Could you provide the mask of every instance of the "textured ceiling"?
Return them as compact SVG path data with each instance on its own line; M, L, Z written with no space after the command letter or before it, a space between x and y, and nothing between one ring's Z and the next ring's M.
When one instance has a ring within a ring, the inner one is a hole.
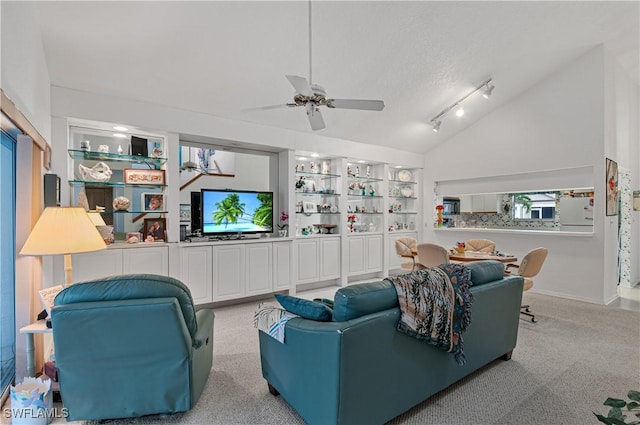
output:
M382 99L387 104L383 112L321 109L327 126L317 134L422 153L453 135L583 53L603 42L632 76L638 77L639 2L494 2L314 1L312 6L313 32L313 82L324 86L331 98ZM308 3L304 1L221 2L217 1L177 2L68 2L46 1L37 4L49 74L53 85L155 103L255 123L311 133L303 108L250 111L244 109L290 102L294 92L284 74L308 76ZM465 105L468 113L461 119L447 114L439 134L432 132L428 120L491 76L497 89L488 101L473 95Z

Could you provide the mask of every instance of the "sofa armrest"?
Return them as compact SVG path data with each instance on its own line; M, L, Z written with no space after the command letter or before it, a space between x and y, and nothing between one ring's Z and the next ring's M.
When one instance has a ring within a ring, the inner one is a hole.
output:
M193 338L192 347L196 349L204 345L208 342L207 340L210 336L214 321L214 314L213 310L208 309L204 309L196 312L197 331Z

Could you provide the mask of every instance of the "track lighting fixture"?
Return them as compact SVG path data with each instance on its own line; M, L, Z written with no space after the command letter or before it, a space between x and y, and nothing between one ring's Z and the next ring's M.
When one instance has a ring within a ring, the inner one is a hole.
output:
M485 86L485 90L484 88L482 95L483 97L488 99L491 95L495 87L494 85L489 85L488 81L484 86Z
M463 97L448 107L444 109L430 120L431 125L434 132L438 133L441 125L441 118L450 111L455 108L456 110L456 116L460 117L464 116L465 111L461 104L462 102L475 93L483 89L482 93L483 97L488 98L491 94L495 87L495 86L490 84L493 78L489 78Z

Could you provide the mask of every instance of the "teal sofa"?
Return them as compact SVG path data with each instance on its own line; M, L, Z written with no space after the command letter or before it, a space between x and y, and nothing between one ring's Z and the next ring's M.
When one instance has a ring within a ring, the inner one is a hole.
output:
M516 345L524 280L520 277L504 277L504 265L496 261L470 262L473 300L471 311L471 323L463 335L466 364L462 366L456 363L452 354L445 352L396 330L400 314L395 288L387 281L350 285L337 291L334 298L333 321L321 322L296 317L286 323L284 344L260 331L259 338L262 373L272 394L282 396L300 415L306 423L326 425L333 424L383 424L485 365L499 358L509 360Z
M178 280L164 276L136 274L110 277L76 284L66 288L57 295L51 312L56 363L62 401L68 412L68 420L101 420L159 414L169 414L191 409L199 399L211 370L212 362L214 312L210 310L195 310L189 289Z

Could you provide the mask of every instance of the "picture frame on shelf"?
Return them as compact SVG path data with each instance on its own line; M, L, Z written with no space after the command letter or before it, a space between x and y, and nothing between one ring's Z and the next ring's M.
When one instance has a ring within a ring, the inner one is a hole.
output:
M141 156L148 157L148 139L135 136L131 136L131 155L136 156Z
M141 208L143 212L148 212L165 211L165 197L163 193L153 192L155 193L141 193Z
M162 242L166 241L166 218L145 218L143 224L143 238L144 242Z
M179 216L181 222L190 222L191 220L191 205L189 204L180 204Z
M124 184L135 184L158 185L165 185L165 170L146 169L128 168L123 169L124 177Z

